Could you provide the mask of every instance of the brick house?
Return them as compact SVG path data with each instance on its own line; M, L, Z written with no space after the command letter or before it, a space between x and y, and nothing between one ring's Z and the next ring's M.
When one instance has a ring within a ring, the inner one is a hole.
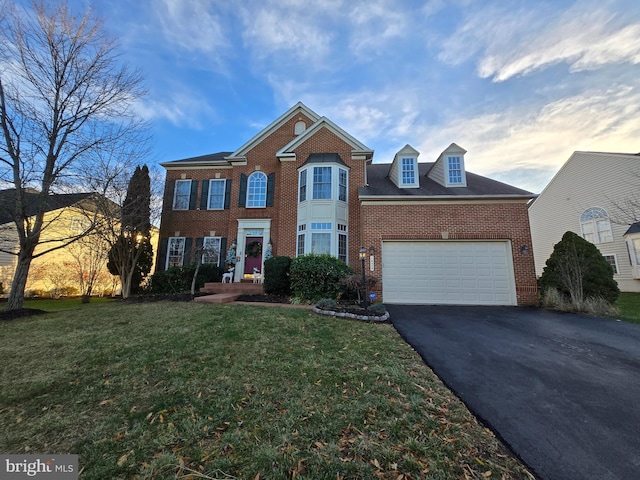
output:
M378 278L377 293L387 303L421 303L522 305L537 303L537 292L527 207L534 194L469 172L465 168L465 151L453 143L433 163L418 163L419 152L408 145L399 151L391 163L373 164L373 151L329 120L299 102L234 152L225 152L162 163L167 170L157 266L159 270L188 263L195 246L209 245L205 260L223 266L229 248L234 245L237 257L234 281L253 277L253 271L262 272L264 251L269 243L273 255L297 256L312 252L333 254L361 272L360 248L366 246L366 274Z

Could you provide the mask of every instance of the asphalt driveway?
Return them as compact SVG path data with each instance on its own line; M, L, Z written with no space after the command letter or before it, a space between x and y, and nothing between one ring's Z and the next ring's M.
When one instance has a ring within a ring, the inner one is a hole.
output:
M472 307L387 305L394 326L406 341L411 344L438 376L465 402L469 409L507 443L538 477L545 480L640 479L640 326L607 319L521 307Z

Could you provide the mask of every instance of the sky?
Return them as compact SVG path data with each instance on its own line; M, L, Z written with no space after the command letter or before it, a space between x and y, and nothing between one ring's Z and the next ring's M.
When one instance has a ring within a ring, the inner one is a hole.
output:
M331 120L373 150L375 163L388 163L406 143L421 151L419 161L433 161L453 142L466 149L466 170L539 193L574 151L640 152L640 2L636 0L362 0L96 0L92 10L103 19L108 33L116 37L123 60L142 73L148 93L135 108L150 124L153 144L151 164L217 152L236 150L298 101ZM71 7L79 11L92 4L87 0L70 0Z

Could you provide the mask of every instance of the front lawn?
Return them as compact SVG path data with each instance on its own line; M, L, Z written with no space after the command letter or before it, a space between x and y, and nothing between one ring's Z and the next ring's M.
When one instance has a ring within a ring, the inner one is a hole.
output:
M0 323L0 453L79 453L82 479L240 478L247 479L343 479L347 478L438 479L464 478L531 479L531 475L486 428L482 427L388 324L374 324L323 317L306 310L233 305L223 306L188 303L127 304L108 302Z
M615 304L615 305L620 311L619 318L633 323L640 323L640 293L630 292L621 292L619 297Z

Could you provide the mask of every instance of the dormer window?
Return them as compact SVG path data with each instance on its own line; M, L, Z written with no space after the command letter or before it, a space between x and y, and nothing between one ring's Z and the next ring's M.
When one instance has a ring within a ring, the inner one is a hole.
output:
M412 157L402 157L401 162L401 182L403 186L413 186L416 182L416 159Z
M389 173L390 180L399 188L419 188L418 157L420 153L408 144L395 154Z
M458 156L450 156L447 158L448 172L448 184L461 184L463 179L462 161L462 157Z

